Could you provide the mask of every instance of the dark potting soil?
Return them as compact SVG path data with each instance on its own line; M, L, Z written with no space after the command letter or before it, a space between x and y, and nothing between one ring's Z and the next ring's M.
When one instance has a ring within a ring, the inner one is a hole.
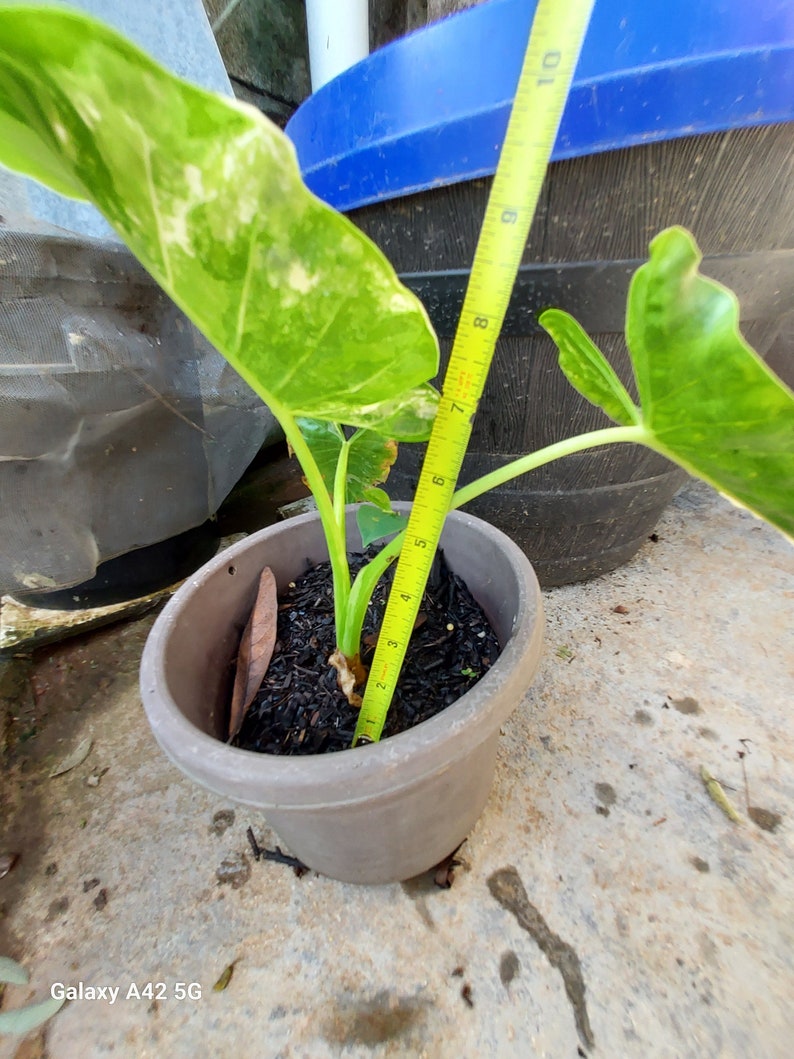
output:
M280 597L276 646L263 684L246 715L235 744L244 749L279 755L316 754L350 749L359 711L350 705L337 684L337 672L326 662L335 647L333 602L330 563L325 562L311 568ZM395 735L439 713L473 687L499 655L499 644L486 616L461 579L450 570L439 551L432 570L384 730L384 737ZM381 579L374 594L364 626L362 662L370 666L394 571L392 566ZM350 569L354 574L366 560L363 555L350 556Z

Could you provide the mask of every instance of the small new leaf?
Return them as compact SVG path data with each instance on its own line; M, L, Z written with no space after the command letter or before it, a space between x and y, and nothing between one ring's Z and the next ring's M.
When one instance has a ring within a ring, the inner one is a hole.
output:
M336 470L343 444L348 446L347 482L345 503L372 502L387 512L392 508L385 492L374 488L386 480L397 455L397 445L395 441L370 430L358 430L346 443L340 425L311 419L300 418L298 425L320 471L326 486L332 496Z
M358 528L362 539L362 545L365 549L371 544L404 529L408 522L408 516L389 511L385 512L381 508L370 505L363 505L357 511L356 515Z

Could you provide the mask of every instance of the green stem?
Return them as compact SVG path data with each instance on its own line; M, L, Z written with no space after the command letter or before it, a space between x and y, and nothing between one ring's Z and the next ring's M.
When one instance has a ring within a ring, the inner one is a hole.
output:
M283 428L287 439L300 464L310 490L315 500L328 547L332 571L336 636L338 643L344 629L350 591L350 575L348 566L344 525L344 503L342 509L341 525L337 519L334 505L317 464L293 416L283 408L274 409L271 402L271 409Z
M346 621L339 644L339 650L349 658L360 652L363 624L367 608L376 585L383 573L399 554L405 534L404 529L384 546L381 550L355 577L349 596Z
M341 447L335 472L333 490L333 503L336 522L344 537L345 531L345 511L347 491L347 476L351 443L353 439L346 440L340 427L338 429L341 442Z
M605 445L624 442L639 444L647 443L651 436L643 425L632 425L607 428L594 431L555 443L533 453L519 458L473 481L455 492L450 505L451 510L457 509L486 492L505 483L510 480L567 455Z
M647 443L651 437L642 425L632 425L601 429L558 442L534 453L521 457L459 489L453 496L450 509L456 509L486 492L510 480L564 456L613 443ZM349 658L359 651L364 617L371 597L378 580L400 551L404 537L403 530L393 538L369 564L360 570L354 581L350 592L346 617L339 643L340 650Z

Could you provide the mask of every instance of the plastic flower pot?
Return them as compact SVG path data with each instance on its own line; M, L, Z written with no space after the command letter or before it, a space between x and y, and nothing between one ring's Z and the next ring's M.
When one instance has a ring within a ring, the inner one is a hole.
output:
M448 519L440 542L450 567L462 576L491 621L503 649L497 661L472 690L435 717L403 733L366 747L317 756L287 757L260 754L228 746L223 742L234 662L241 633L254 601L259 574L264 566L272 567L280 588L328 555L318 517L310 513L255 533L207 563L178 590L155 623L144 649L141 670L141 695L154 736L169 758L189 777L221 795L262 810L282 841L309 867L334 878L355 883L384 883L409 878L440 863L468 835L484 808L493 779L500 726L521 702L539 664L543 637L543 611L538 582L524 553L500 531L472 516L455 511ZM356 548L357 533L353 508L348 513L348 538Z
M624 334L625 292L653 234L675 223L691 228L706 256L702 269L737 291L746 337L785 379L794 376L794 349L780 329L794 305L794 10L789 0L761 0L752 8L738 0L706 0L694 11L688 0L598 0L592 17L508 315L474 426L460 481L462 485L525 452L607 424L602 414L571 389L557 368L555 348L536 323L535 312L552 304L575 315L631 388ZM408 285L421 296L448 352L523 56L534 5L526 0L495 0L396 41L336 78L304 102L288 125L309 188L351 217L382 249ZM582 453L508 484L475 501L468 509L501 527L527 551L543 585L554 585L602 574L628 560L646 539L685 475L659 456L630 445ZM422 453L405 447L389 479L391 496L412 497Z

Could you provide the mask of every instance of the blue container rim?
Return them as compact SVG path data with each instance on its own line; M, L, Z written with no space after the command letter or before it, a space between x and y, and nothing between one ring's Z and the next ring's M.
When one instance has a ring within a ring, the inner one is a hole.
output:
M304 179L311 190L338 209L346 210L494 173L535 7L535 0L493 0L401 38L371 55L306 99L285 129L296 147ZM701 0L693 5L692 0L597 0L552 156L554 161L681 137L794 120L794 4L789 0Z

